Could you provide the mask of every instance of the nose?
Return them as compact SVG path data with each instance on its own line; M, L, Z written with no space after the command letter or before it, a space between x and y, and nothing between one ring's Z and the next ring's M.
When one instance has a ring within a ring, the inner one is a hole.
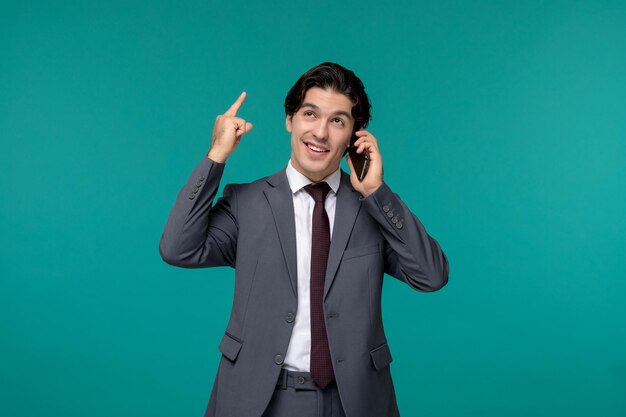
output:
M319 119L313 129L312 133L314 134L317 139L322 140L327 140L328 132L328 126L326 121L322 119Z

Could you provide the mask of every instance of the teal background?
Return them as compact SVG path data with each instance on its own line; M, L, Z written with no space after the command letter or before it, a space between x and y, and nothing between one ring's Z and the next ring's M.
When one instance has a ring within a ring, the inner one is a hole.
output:
M626 245L626 4L622 1L398 1L294 2L269 0L264 2L162 1L0 2L0 11L0 349L0 416L200 416L204 411L219 358L217 346L228 319L234 278L230 269L184 270L162 263L157 250L161 231L179 188L207 150L214 116L224 111L243 89L249 94L240 114L256 125L227 164L225 182L245 182L275 172L285 164L290 153L281 100L303 71L327 59L344 64L362 77L374 105L370 129L380 140L387 182L408 203L443 247L451 263L450 285L435 294L417 294L393 279L386 280L384 310L399 404L404 416L626 416L625 249Z

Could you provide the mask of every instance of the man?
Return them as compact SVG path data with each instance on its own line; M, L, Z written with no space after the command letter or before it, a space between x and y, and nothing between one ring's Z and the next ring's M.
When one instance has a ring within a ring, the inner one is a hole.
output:
M224 114L216 118L208 156L198 165L179 194L166 225L159 247L162 258L172 265L191 268L227 265L235 268L235 293L230 320L219 348L222 357L205 416L228 417L250 417L315 416L381 417L399 416L389 366L392 359L382 325L381 295L384 272L421 291L435 291L447 284L448 262L436 241L429 236L421 223L383 181L383 164L376 138L365 129L370 118L370 104L361 81L348 68L326 62L307 71L294 85L285 99L286 129L291 135L291 157L286 167L273 175L248 184L225 186L223 196L213 205L226 161L254 125L237 115L246 96L244 92ZM368 153L370 167L360 181L349 156L350 177L338 168L354 135L357 154Z

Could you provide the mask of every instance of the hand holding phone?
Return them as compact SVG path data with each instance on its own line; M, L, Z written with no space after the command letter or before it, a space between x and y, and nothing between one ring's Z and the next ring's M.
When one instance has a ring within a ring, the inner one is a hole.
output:
M377 140L371 133L363 129L356 131L350 142L348 149L349 155L348 159L348 164L351 170L351 183L353 188L360 193L363 197L367 197L377 190L383 183L383 164ZM356 152L361 149L361 153Z
M369 167L369 156L367 151L365 149L361 154L357 153L357 147L354 146L354 142L359 138L354 134L351 139L350 144L348 151L351 160L358 180L362 182L366 174Z

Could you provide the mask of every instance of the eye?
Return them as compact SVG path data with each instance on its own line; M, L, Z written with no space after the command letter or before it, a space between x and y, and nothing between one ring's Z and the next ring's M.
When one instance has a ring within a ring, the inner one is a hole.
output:
M305 117L313 117L314 115L315 114L311 111L304 111L304 113L303 113Z
M332 121L335 125L336 124L343 126L345 124L343 120L339 118L336 118L332 119Z

